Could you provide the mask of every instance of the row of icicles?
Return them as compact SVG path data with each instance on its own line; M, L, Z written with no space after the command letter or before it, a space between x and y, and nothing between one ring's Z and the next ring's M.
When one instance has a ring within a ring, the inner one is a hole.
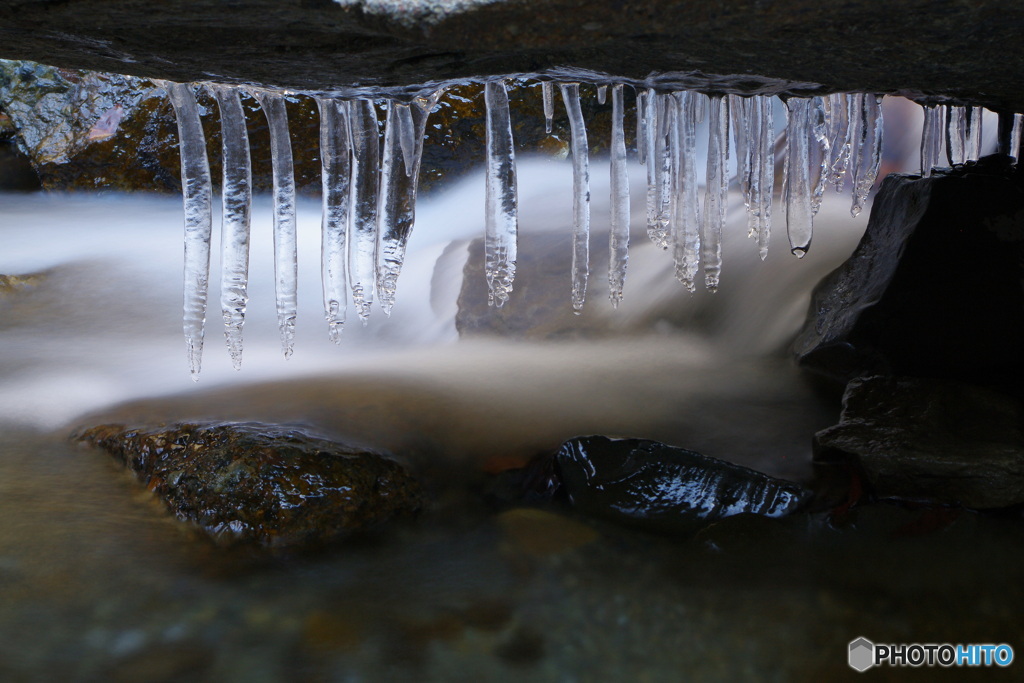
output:
M727 209L729 141L732 127L739 188L747 211L749 235L756 240L762 260L768 252L775 178L776 134L771 96L705 95L694 91L660 92L648 89L637 92L637 152L647 171L647 231L654 243L673 252L676 277L692 292L702 264L706 289L714 291L720 282L722 233ZM380 139L374 100L318 97L322 175L322 275L324 308L330 339L339 344L349 298L364 325L375 297L385 315L390 315L408 240L413 227L420 161L428 118L444 89L408 102L388 101L382 145ZM810 246L813 221L827 183L841 190L849 174L852 187L852 215L858 215L876 179L881 158L883 97L870 94L833 94L825 97L787 98L781 194L791 252L802 257ZM234 368L240 368L247 290L252 187L249 141L238 87L205 83L218 103L223 140L221 301L227 344ZM212 182L194 86L162 81L175 110L179 132L185 219L184 328L190 372L198 380L204 336L212 227ZM517 190L514 146L506 85L500 80L484 84L486 119L485 271L490 304L499 307L508 301L515 276L517 252ZM269 126L273 169L275 282L278 322L285 358L293 351L296 311L297 259L294 174L284 94L254 89ZM575 313L582 311L588 280L590 206L588 144L578 83L559 83L570 126L574 181L571 302ZM612 102L609 296L615 307L621 301L628 256L630 202L624 129L623 84L598 87L601 104L610 89ZM980 150L980 109L948 108L946 146L953 164L978 157ZM708 147L703 206L699 200L696 163L697 125L707 120ZM939 161L924 150L941 131L933 108L927 108L921 167L928 170ZM542 82L543 105L549 134L554 114L554 82Z

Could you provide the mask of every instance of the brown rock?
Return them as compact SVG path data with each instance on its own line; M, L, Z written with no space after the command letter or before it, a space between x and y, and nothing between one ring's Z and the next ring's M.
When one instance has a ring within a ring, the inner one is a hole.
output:
M289 547L319 545L380 524L395 516L417 512L424 503L419 485L402 465L386 457L314 437L290 428L249 423L199 423L136 429L118 425L102 425L83 431L76 440L103 448L123 462L147 488L157 494L178 518L193 523L218 541L248 541L271 547Z

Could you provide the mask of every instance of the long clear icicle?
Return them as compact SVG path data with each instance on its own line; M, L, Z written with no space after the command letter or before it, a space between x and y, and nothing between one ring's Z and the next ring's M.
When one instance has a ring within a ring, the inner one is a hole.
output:
M705 197L704 228L702 238L702 259L704 264L705 284L708 290L716 291L719 284L722 261L721 242L727 207L727 193L728 185L726 177L728 154L728 100L722 96L711 96L708 108L709 139Z
M196 101L191 84L163 83L175 111L179 136L184 213L184 317L183 324L189 368L193 380L198 381L201 365L209 278L210 244L212 229L212 184L206 149L206 142Z
M828 125L830 136L830 147L832 155L831 165L829 173L829 181L835 188L837 192L842 190L850 159L852 144L851 132L850 99L845 93L835 93L828 96Z
M947 106L946 117L946 143L947 159L951 166L963 164L966 160L967 142L967 129L966 125L967 111L965 107L957 106Z
M349 115L353 156L351 179L350 228L348 235L348 275L352 298L361 321L366 325L373 301L377 259L377 174L379 163L379 141L377 115L374 104L371 100L359 99L351 102Z
M670 136L669 111L674 106L671 102L671 94L653 94L651 110L653 114L651 125L655 131L653 146L653 155L649 154L648 163L654 163L653 217L649 215L648 233L650 238L659 248L667 249L669 245L669 233L673 195L672 158L673 154L669 140Z
M811 100L806 98L791 98L786 101L787 113L787 125L786 132L787 150L784 175L784 190L783 194L786 210L787 231L792 254L802 258L809 248L812 237L812 229L813 216L809 166L810 162L809 141L811 130L810 116Z
M647 183L646 202L647 228L648 236L657 244L656 234L657 230L658 200L659 196L658 189L659 176L658 171L659 156L657 142L658 114L658 97L655 91L649 89L644 92L644 146L646 158L646 167Z
M673 96L676 113L676 138L678 142L675 157L676 172L675 177L677 199L674 206L672 221L673 256L675 276L690 292L695 291L695 282L699 268L700 254L700 220L696 166L696 101L704 96L694 92L676 92Z
M248 298L247 290L251 219L252 179L249 140L238 88L223 86L213 86L212 91L217 100L220 113L222 150L221 304L227 344L233 367L240 370L243 345L242 331Z
M982 141L983 129L982 122L984 109L981 107L969 107L966 112L966 147L965 154L967 160L975 160L979 159L982 153Z
M774 151L775 137L772 98L765 96L756 96L757 122L756 146L752 162L754 169L752 194L757 222L757 241L760 257L763 261L767 256L770 239L772 202L774 193L775 163Z
M289 358L293 352L297 303L297 255L294 172L285 98L278 94L259 91L256 95L268 121L272 158L274 204L274 258L278 324L285 358Z
M550 81L543 81L541 85L542 89L542 93L543 109L545 117L545 128L547 134L551 134L553 129L554 107L554 102L553 83Z
M737 179L745 207L749 212L750 206L750 152L749 115L748 106L749 98L736 95L729 95L729 102L733 133L734 146L737 163Z
M572 306L576 314L581 313L585 298L589 271L589 235L590 213L589 168L589 154L585 124L580 104L578 83L567 83L560 86L571 128L571 145L573 164L573 224L572 243L573 247L572 266Z
M419 172L427 120L443 91L439 90L429 95L415 98L410 108L403 105L389 105L385 128L384 157L382 161L377 215L379 235L377 277L377 297L384 315L390 316L396 297L397 281L404 263L406 247L414 225ZM397 160L396 139L401 140L408 136L407 126L412 125L412 144L407 153L403 143L401 155L407 160L411 159L412 167L406 173L396 172ZM409 112L411 124L403 123L405 110Z
M597 95L596 93L598 103L602 105L606 104L607 99L608 85L598 85L597 88Z
M488 288L488 303L500 308L508 301L513 285L516 270L518 221L517 214L517 184L515 158L507 92L503 81L485 83L486 127L486 149L487 153L486 172L485 272Z
M855 160L853 167L853 199L850 214L854 217L859 215L876 180L880 169L882 153L883 119L882 96L864 94L859 96L858 135Z
M327 98L316 99L320 113L320 148L322 168L322 239L321 268L325 317L328 324L329 339L337 344L341 344L341 335L346 318L347 298L346 265L346 243L349 218L349 179L351 167L348 115L349 105L347 101Z
M921 173L923 177L931 176L933 168L937 166L940 158L943 132L942 123L942 116L943 110L939 107L932 105L924 105L924 120L921 143Z
M630 221L630 198L624 130L623 85L617 84L612 86L612 130L610 150L611 162L611 197L611 227L609 241L609 295L613 307L617 307L622 298L627 265Z

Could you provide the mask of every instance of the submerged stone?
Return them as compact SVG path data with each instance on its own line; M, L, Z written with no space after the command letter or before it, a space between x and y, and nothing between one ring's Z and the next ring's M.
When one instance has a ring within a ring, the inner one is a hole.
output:
M858 464L873 492L879 496L932 501L981 509L1005 507L1024 503L1024 404L1013 398L984 388L948 381L877 376L852 380L847 387L840 424L819 432L815 438L816 460L847 458Z
M797 510L810 500L810 492L798 484L775 478L756 471L694 452L653 441L638 439L612 439L601 435L576 438L563 443L556 456L563 485L574 506L584 512L665 531L691 531L707 523L744 513L774 517L781 517Z
M866 234L851 257L818 285L813 294L808 319L793 348L802 367L843 383L855 377L882 374L939 377L993 386L1019 395L1024 387L1024 259L1024 176L1009 164L1009 158L994 156L950 170L936 170L930 178L897 174L886 178L873 206Z
M419 485L404 466L384 456L314 437L288 427L250 423L190 423L139 429L113 424L86 429L75 437L78 441L98 446L119 460L181 520L191 522L220 542L247 541L275 548L319 545L380 524L395 516L417 512L424 503Z

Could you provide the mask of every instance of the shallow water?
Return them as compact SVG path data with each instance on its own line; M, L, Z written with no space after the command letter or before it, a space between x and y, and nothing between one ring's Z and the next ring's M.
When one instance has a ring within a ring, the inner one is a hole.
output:
M623 306L614 313L607 300L604 265L595 259L584 317L589 337L560 342L457 339L453 320L468 240L481 234L482 178L473 178L437 199L423 201L392 319L375 314L367 328L349 323L341 349L328 343L317 282L318 206L300 204L300 321L294 358L284 362L277 339L269 262L269 205L256 207L250 314L242 373L233 372L211 309L203 373L197 386L188 378L180 329L180 203L172 198L5 195L0 273L45 273L38 284L0 299L0 680L652 680L831 679L846 676L846 644L861 634L877 642L1021 642L1020 521L965 513L952 517L882 505L861 509L837 529L805 516L771 523L726 522L691 540L655 537L555 510L494 510L481 497L482 468L522 460L577 434L600 433L658 439L794 479L810 479L810 436L835 420L837 407L814 395L782 352L806 309L810 287L851 250L864 224L847 218L847 201L824 204L811 254L799 262L777 247L762 265L735 211L719 294L688 296L672 278L670 258L635 234ZM190 417L300 422L327 434L401 454L424 473L436 503L418 520L315 556L270 558L216 547L175 522L105 455L72 445L65 438L74 425L117 420L165 421ZM569 230L571 178L565 165L527 161L519 166L523 233ZM607 230L607 170L594 166L594 231ZM642 196L634 192L635 224L643 213Z

